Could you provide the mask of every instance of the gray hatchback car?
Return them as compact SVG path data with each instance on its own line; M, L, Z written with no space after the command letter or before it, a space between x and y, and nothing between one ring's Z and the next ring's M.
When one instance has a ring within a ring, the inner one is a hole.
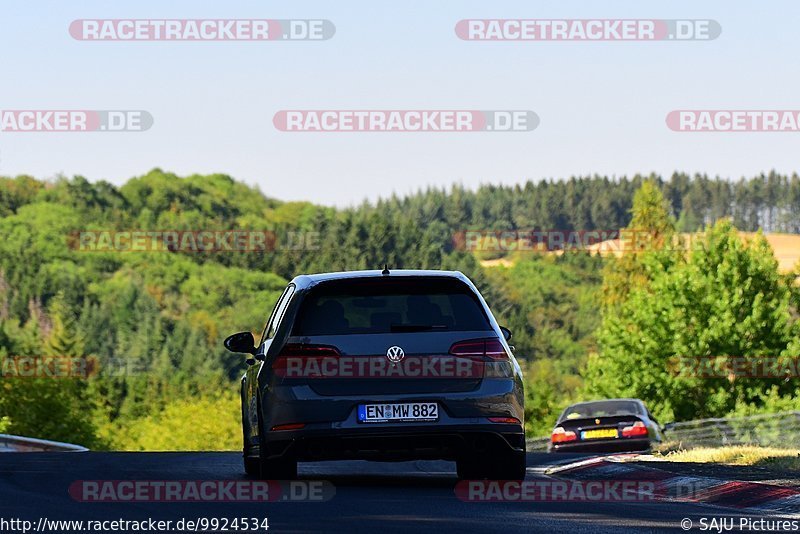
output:
M272 479L295 479L298 461L354 459L397 461L417 459L455 460L460 479L523 479L525 474L524 398L521 372L508 344L512 334L497 323L482 296L469 279L460 272L397 270L383 270L297 275L279 298L256 346L251 332L236 333L225 340L226 349L248 355L248 368L241 380L244 467L246 473Z

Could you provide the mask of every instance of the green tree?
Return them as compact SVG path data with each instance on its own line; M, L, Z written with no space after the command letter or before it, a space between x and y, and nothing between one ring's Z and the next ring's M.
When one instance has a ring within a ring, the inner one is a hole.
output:
M49 356L64 356L85 357L84 350L85 346L83 334L77 330L75 317L70 311L65 303L63 293L59 293L51 302L49 306L50 318L52 325L50 333L44 344L45 354Z
M624 302L631 288L645 286L656 272L667 268L679 260L681 243L676 239L674 222L668 211L667 203L661 191L653 181L645 181L634 196L630 224L620 232L620 255L615 258L610 258L604 271L603 284L603 306L608 309L614 309Z
M615 313L606 313L598 333L599 353L590 358L586 373L587 393L609 397L622 396L637 397L647 401L656 414L666 418L684 419L725 415L740 405L763 403L762 392L774 385L782 396L792 394L792 387L783 380L729 376L700 377L698 372L676 372L676 361L685 362L700 358L724 359L734 357L743 361L752 361L762 357L776 357L786 350L793 337L793 324L789 308L789 291L777 269L777 263L766 240L760 234L749 244L741 240L729 221L721 221L709 230L690 255L689 261L676 263L667 269L656 271L649 283L632 287L628 296Z

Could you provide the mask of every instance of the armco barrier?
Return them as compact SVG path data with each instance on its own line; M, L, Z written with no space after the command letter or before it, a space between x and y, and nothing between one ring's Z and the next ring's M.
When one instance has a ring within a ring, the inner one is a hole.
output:
M83 446L72 444L5 434L0 434L0 452L84 452L89 450Z

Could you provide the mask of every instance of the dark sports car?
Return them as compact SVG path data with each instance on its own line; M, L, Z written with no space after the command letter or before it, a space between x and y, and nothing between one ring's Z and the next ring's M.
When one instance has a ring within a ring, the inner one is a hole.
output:
M245 472L267 478L288 479L296 477L298 461L353 459L392 461L426 458L456 460L459 478L521 479L525 476L524 401L521 372L507 342L512 333L498 325L484 300L469 279L459 272L433 271L384 271L346 272L298 276L288 285L267 322L257 346L250 332L235 334L224 341L230 351L249 354L241 389Z
M549 452L625 452L648 451L653 445L662 442L662 428L640 399L610 399L575 404L570 406L560 415L551 436L551 440L548 448Z

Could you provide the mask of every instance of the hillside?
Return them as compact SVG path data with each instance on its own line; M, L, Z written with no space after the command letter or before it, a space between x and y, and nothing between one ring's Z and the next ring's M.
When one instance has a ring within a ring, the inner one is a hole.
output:
M597 346L595 335L601 315L600 296L607 245L600 254L526 255L481 265L474 254L454 246L452 237L465 228L621 228L630 223L634 194L644 183L653 183L663 193L670 213L684 229L694 229L697 220L730 215L746 230L800 228L799 202L791 204L800 188L799 177L768 175L737 183L676 174L668 179L586 177L559 181L526 182L517 186L485 186L473 191L458 187L431 190L338 210L305 202L282 202L223 174L181 177L156 168L119 186L78 177L44 181L27 176L0 178L0 364L19 358L72 357L97 362L99 371L85 380L3 380L0 398L0 420L9 432L112 449L236 447L237 436L208 434L166 444L155 429L179 425L180 414L217 409L208 419L228 420L236 417L236 383L244 367L243 359L224 350L220 342L232 331L260 331L281 288L297 273L374 268L387 263L394 268L460 269L476 283L501 323L513 328L516 352L528 371L529 430L541 432L564 403L583 394L585 365ZM74 245L74 234L87 231L222 230L258 230L275 236L277 245L269 250L203 252L185 250L80 252ZM797 249L794 235L775 240L783 269L794 261ZM733 206L717 199L751 190L765 191Z

